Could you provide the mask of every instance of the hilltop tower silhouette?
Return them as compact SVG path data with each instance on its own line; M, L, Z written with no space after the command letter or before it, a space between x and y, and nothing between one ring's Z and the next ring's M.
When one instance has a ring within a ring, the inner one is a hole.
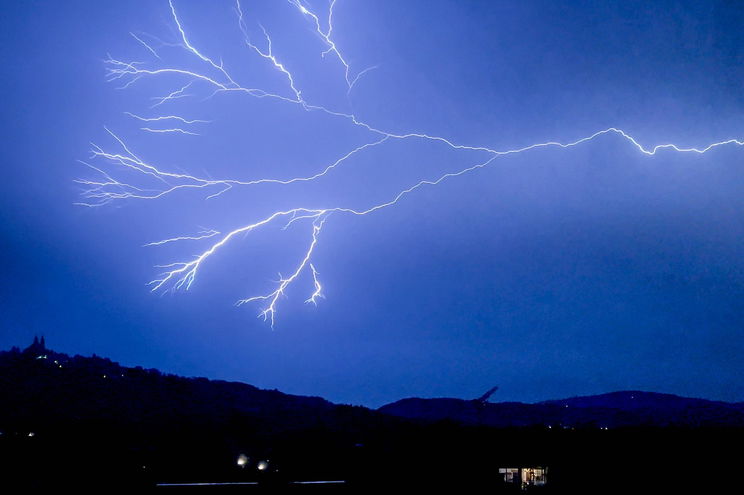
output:
M40 339L36 336L34 336L34 339L31 345L24 350L24 352L29 353L42 354L47 351L45 344L45 339L43 334Z

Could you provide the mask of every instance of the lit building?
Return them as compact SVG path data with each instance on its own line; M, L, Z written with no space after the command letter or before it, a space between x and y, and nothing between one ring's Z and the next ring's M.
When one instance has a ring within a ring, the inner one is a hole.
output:
M513 468L499 468L499 474L503 476L503 483L517 485L524 489L546 485L547 481L547 467L525 467Z

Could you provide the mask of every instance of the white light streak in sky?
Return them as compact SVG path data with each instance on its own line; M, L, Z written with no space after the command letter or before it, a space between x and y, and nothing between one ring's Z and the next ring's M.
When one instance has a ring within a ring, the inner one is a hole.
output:
M190 260L158 265L167 270L150 283L153 291L168 289L190 289L205 262L240 234L245 234L277 221L285 221L285 227L302 222L309 230L307 244L291 275L278 277L273 291L240 299L236 305L257 303L261 306L259 316L274 326L278 302L288 288L309 272L314 290L305 302L315 304L323 297L319 274L312 261L324 224L335 214L364 216L392 206L424 186L436 186L443 182L491 165L498 157L529 152L541 148L568 149L591 141L619 137L643 155L651 156L663 152L703 154L721 146L743 146L744 140L732 138L723 140L698 148L667 143L648 147L622 129L610 127L569 142L547 141L512 149L496 149L486 145L473 146L456 143L447 138L419 132L396 133L380 129L362 120L355 114L342 112L306 101L293 73L275 52L270 33L260 24L260 43L251 40L246 19L249 14L239 0L235 4L237 27L242 34L247 51L267 61L267 69L282 72L287 86L283 89L272 90L244 85L232 75L221 60L217 62L201 47L196 47L190 40L187 27L179 16L176 2L169 0L170 12L179 37L178 45L194 58L199 69L170 64L164 60L164 52L159 53L134 34L129 34L155 58L152 65L136 61L123 61L110 56L105 60L108 81L121 81L123 90L145 78L180 77L185 83L163 96L153 96L148 117L126 111L128 116L148 125L140 128L149 133L197 135L196 127L210 124L208 120L172 114L156 114L156 109L165 104L172 105L193 96L190 92L197 83L211 87L210 97L220 93L275 100L277 104L297 105L307 113L320 112L366 131L370 137L366 143L351 149L334 161L304 175L294 177L214 178L166 170L137 156L123 138L106 128L119 149L109 152L99 145L92 144L92 158L102 163L96 166L83 161L99 178L76 180L85 187L80 205L96 207L124 200L155 200L179 191L201 192L203 199L213 199L238 188L267 183L282 185L315 181L329 174L352 158L391 140L406 141L413 140L434 142L476 156L470 165L430 178L421 178L385 201L362 208L353 208L343 205L327 205L321 208L297 207L279 211L226 232L203 230L195 235L177 236L146 244L152 246L189 241L209 240L210 244ZM325 47L320 56L333 56L341 66L348 93L362 76L378 66L369 67L355 73L334 38L333 15L337 0L330 0L325 19L298 0L287 0L291 7L307 20ZM115 178L116 170L126 170L149 182L146 187Z

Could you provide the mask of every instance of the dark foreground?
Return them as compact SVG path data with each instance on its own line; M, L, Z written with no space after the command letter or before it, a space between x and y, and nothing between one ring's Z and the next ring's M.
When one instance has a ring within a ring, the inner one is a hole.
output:
M419 490L438 488L493 492L522 491L519 483L505 483L499 468L547 467L544 486L526 486L527 491L546 493L602 493L609 489L638 493L673 493L683 490L695 493L741 493L742 458L738 453L744 437L742 430L701 429L697 430L654 429L592 430L497 429L467 428L449 423L420 427L379 431L377 438L364 445L345 445L336 443L322 431L299 433L276 443L272 448L251 452L251 445L242 446L243 458L236 448L221 447L199 436L197 431L182 431L157 449L139 449L104 427L48 433L34 433L33 437L5 433L0 441L0 464L4 486L22 488L24 492L65 487L110 490L124 488L165 492L237 492L286 491L351 493L366 488L409 488ZM214 483L243 482L239 485L172 485L209 482ZM345 483L300 484L296 481L341 481Z
M380 411L331 403L320 398L294 396L241 384L165 375L156 370L123 367L104 358L69 356L49 350L37 340L28 349L0 352L0 493L32 493L70 488L78 492L209 492L293 492L352 493L368 490L408 489L420 493L438 488L457 493L683 493L741 493L742 456L738 453L744 440L744 405L685 399L655 394L618 394L532 405L453 400L426 401L415 399L402 401Z

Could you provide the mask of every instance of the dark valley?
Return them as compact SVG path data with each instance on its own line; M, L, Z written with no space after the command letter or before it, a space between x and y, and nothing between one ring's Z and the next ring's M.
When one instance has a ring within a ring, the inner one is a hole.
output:
M528 404L455 399L404 399L377 409L334 404L321 398L296 396L239 383L168 375L153 369L123 367L103 357L70 356L47 349L42 338L27 348L0 352L0 463L5 483L28 490L63 486L171 490L185 490L190 483L245 483L240 485L189 485L190 490L277 489L348 491L372 487L468 487L493 491L596 492L601 485L662 491L681 486L724 492L738 488L739 457L726 454L728 445L736 451L744 436L744 404L691 399L665 394L630 391Z

